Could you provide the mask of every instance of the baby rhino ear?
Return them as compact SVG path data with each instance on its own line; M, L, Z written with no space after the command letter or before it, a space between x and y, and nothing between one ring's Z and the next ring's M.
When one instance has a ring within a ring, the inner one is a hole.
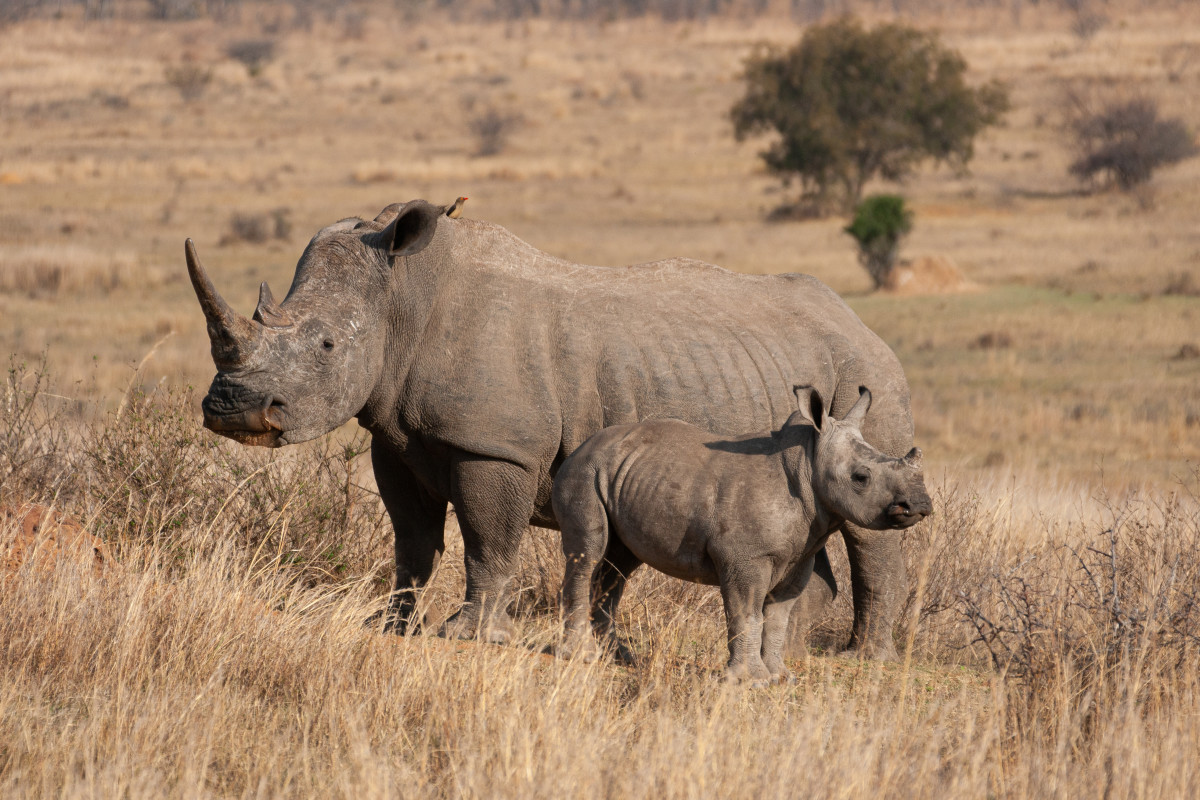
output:
M859 386L859 397L855 404L847 413L843 418L843 422L848 423L860 430L871 405L872 399L871 392L865 387Z
M820 433L825 420L825 409L823 400L816 387L805 385L795 385L794 390L798 403L798 410L802 418L813 426Z

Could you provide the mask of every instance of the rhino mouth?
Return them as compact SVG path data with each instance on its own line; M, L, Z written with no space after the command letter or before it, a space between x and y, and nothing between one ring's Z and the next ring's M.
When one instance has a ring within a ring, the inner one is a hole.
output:
M204 414L204 426L214 432L245 445L269 447L279 447L286 443L284 439L286 406L284 402L268 395L251 409L231 410L211 394L201 403Z
M900 530L914 526L931 513L932 509L928 503L920 503L910 504L905 501L891 504L887 510L887 516L891 529Z

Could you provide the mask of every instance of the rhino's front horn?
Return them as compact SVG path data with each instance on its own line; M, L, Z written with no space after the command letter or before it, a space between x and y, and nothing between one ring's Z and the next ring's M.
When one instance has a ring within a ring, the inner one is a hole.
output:
M293 323L289 315L276 301L266 281L260 284L259 300L254 314L253 319L268 328L281 328L290 327Z
M253 346L255 340L260 332L254 323L234 311L216 290L199 259L193 241L189 238L184 245L189 276L205 316L214 360L218 367L236 365L242 362Z

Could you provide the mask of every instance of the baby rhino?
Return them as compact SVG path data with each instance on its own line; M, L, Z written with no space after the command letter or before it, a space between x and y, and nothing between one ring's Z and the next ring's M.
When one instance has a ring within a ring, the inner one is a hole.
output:
M620 654L626 652L613 633L613 620L627 576L643 563L679 579L720 586L727 621L729 655L726 680L762 683L791 679L781 657L790 610L812 572L815 554L844 519L873 530L907 529L932 512L920 467L921 452L915 447L902 459L887 457L865 442L859 430L872 401L870 391L861 387L859 399L841 421L828 416L820 394L810 386L796 386L799 408L776 433L728 440L708 434L692 425L668 419L605 428L590 438L563 463L553 485L553 507L561 528L566 567L563 589L565 633L558 655L593 659L601 652L592 632L593 625Z

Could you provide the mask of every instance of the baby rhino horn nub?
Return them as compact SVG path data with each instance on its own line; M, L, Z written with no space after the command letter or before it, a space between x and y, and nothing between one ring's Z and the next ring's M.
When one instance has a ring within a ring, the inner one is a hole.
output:
M267 282L263 281L260 286L259 300L254 314L253 319L268 328L282 328L292 326L292 321L288 313L277 304Z
M234 311L216 290L199 259L193 242L189 237L185 244L185 255L190 279L206 319L213 357L219 367L239 363L253 345L255 337L259 332L253 322Z

